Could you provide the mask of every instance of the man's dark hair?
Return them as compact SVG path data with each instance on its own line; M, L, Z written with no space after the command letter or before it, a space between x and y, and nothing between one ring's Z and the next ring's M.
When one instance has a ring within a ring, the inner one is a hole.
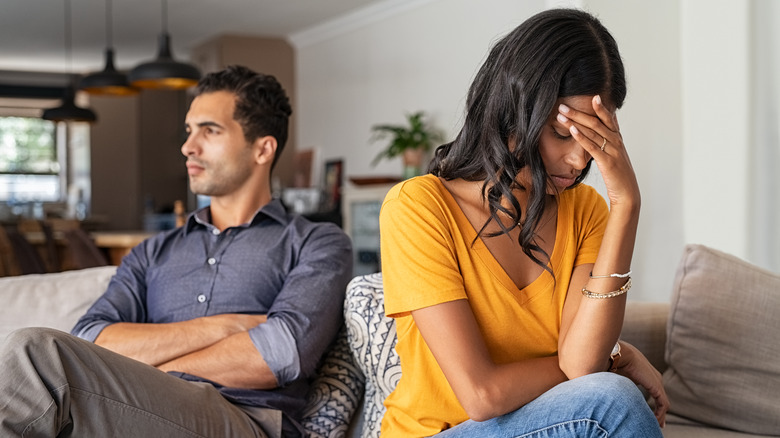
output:
M255 72L244 66L232 65L223 70L208 74L199 81L196 91L196 95L220 91L227 91L233 93L237 96L233 118L241 125L245 137L248 142L254 142L257 138L269 135L274 137L278 143L272 166L278 161L287 139L288 133L288 119L292 112L288 97L283 89L274 76Z

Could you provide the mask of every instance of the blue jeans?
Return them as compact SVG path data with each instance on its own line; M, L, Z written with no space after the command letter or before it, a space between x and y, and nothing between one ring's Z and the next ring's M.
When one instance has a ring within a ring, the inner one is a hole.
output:
M611 373L604 372L585 376L559 384L530 403L513 412L483 422L467 421L434 436L438 438L513 437L535 438L566 437L600 437L619 438L623 437L662 438L661 430L653 414L636 385L627 378Z

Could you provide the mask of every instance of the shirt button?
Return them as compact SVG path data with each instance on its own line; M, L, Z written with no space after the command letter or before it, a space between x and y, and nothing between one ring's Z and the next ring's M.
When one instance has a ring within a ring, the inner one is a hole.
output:
M214 265L216 263L216 259L212 257L207 260L207 263L210 265Z
M212 230L212 234L214 235L218 235L220 234L220 230L219 230L215 228L215 229Z
M202 294L198 295L197 299L199 303L204 303L206 300L206 296Z

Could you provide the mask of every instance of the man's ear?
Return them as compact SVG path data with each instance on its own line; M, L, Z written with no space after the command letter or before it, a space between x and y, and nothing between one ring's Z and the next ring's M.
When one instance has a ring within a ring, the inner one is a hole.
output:
M256 154L255 155L256 162L259 164L266 164L271 165L274 159L277 147L277 141L275 137L269 135L269 136L258 137L255 141L254 144Z

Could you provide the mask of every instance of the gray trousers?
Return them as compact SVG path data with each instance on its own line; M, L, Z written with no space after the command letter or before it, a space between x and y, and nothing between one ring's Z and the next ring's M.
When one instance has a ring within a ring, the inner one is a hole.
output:
M15 330L0 347L0 437L7 437L214 437L281 437L282 411L230 404L211 384L188 382L60 331L40 328Z

